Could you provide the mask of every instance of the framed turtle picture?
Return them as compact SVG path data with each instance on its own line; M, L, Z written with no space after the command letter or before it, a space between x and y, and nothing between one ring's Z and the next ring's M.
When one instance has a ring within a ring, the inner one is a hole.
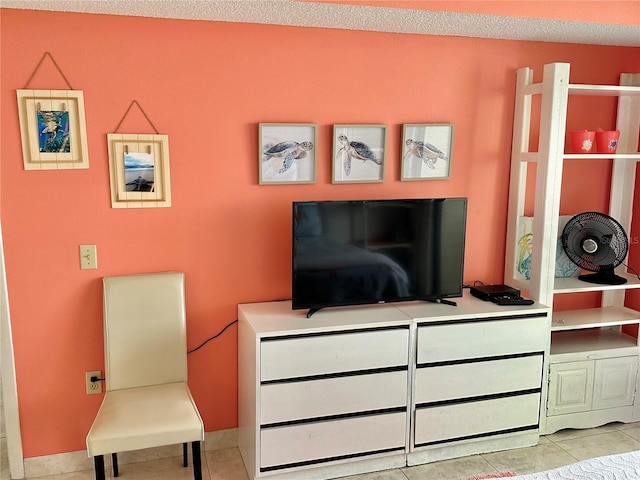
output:
M451 164L454 124L403 124L403 131L401 161L401 181L447 179L451 177Z
M259 123L259 185L302 183L300 184L311 184L316 182L317 160L317 124L279 123Z
M332 183L364 183L383 182L385 174L386 144L386 125L362 124L360 125L334 125L333 132L333 154Z

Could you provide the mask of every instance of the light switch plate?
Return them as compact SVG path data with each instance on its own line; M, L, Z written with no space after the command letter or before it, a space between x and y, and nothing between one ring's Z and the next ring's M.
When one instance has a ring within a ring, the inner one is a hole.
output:
M79 245L80 267L82 269L97 269L97 252L96 245Z

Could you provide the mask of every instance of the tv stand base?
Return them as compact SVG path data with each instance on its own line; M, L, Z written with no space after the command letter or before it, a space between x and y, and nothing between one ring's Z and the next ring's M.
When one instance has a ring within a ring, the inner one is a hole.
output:
M426 299L427 302L442 304L453 306L457 306L457 302L451 300L440 298L434 298L432 299ZM310 318L313 314L319 311L324 308L329 308L327 307L314 307L309 309L306 315L306 318ZM376 305L374 302L373 304L361 305L352 305L355 306L367 306ZM382 304L386 305L390 303L384 302L380 302L377 304Z
M434 303L450 305L451 306L457 306L457 302L451 300L445 299L431 299L427 301L429 301Z

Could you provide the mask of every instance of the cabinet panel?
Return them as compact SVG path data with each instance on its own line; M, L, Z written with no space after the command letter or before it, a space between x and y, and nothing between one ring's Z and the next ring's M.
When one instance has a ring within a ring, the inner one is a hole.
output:
M293 420L316 418L325 416L407 406L407 371L385 373L349 376L308 381L262 385L261 390L261 424L265 424Z
M415 399L416 404L502 393L539 388L541 387L542 355L524 357L440 366L434 367L418 368L416 372Z
M338 334L299 337L262 341L260 359L262 381L355 371L404 365L408 364L409 328L399 328Z
M418 328L418 364L473 358L478 358L537 351L542 351L548 340L547 325L547 318L521 318L438 325L422 326Z
M449 441L458 438L470 437L523 427L538 425L540 393L535 393L474 402L467 402L435 407L417 409L415 421L415 445Z
M273 467L292 465L305 462L323 461L365 453L395 449L404 450L405 442L406 412L366 416L332 421L316 422L261 430L261 469Z
M621 358L603 359L595 362L595 374L593 400L593 410L633 405L635 391L637 370L637 357L623 357Z
M630 406L634 404L638 360L636 356L614 358L555 364L551 364L551 374L549 390L548 416Z
M550 368L549 401L547 414L550 416L569 413L576 413L591 410L593 391L594 361L584 361L582 362L573 362L561 364L552 364Z

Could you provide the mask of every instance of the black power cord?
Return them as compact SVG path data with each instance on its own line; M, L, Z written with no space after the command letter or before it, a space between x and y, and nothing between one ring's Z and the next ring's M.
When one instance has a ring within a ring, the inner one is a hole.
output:
M623 265L629 270L635 274L638 278L639 280L640 278L640 274L633 268L626 264L622 262L622 266Z
M238 319L235 319L224 327L220 332L204 341L201 345L193 349L188 351L187 354L190 354L200 349L208 343L221 335L230 327L234 324L238 322ZM90 376L90 382L93 383L100 381L105 381L107 378L101 378L97 376Z
M213 340L221 335L230 327L234 324L238 322L238 319L235 319L224 327L221 331L206 340L201 344L197 347L193 349L188 351L187 354L190 354L200 349L206 345L209 342Z

